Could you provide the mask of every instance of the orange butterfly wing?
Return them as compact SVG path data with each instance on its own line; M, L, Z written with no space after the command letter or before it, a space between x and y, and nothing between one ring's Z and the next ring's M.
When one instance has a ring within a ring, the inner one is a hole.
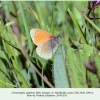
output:
M30 32L31 37L34 43L34 44L39 45L44 42L52 38L53 37L55 37L53 35L47 32L40 29L31 29Z

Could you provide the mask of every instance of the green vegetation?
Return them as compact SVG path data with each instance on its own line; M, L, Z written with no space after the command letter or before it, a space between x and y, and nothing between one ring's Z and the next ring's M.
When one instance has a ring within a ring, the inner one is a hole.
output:
M100 13L100 9L99 5L93 5L93 2L81 1L76 2L68 1L14 1L2 1L0 4L0 88L55 88L91 88L95 88L100 87L100 27L100 19L99 21ZM61 42L55 53L52 58L53 59L45 60L38 56L35 50L36 48L35 44L32 41L30 35L30 29L35 28L44 30L54 35L61 35Z

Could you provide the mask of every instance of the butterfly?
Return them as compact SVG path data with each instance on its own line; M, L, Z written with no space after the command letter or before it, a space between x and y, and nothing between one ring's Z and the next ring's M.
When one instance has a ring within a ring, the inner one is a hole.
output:
M41 58L48 59L52 58L52 56L55 52L60 43L61 37L60 35L56 36L55 37L52 33L51 35L50 33L40 29L39 29L34 28L30 30L30 35L34 44L37 46L36 51L37 53Z

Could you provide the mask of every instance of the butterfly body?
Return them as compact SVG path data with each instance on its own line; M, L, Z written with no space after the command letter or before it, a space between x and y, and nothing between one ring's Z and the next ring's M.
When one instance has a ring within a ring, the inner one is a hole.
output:
M55 36L45 31L38 29L31 29L30 32L31 37L35 45L37 45L36 51L39 56L45 59L49 59L53 57L52 56L55 52L60 42L61 37L58 35L59 36Z

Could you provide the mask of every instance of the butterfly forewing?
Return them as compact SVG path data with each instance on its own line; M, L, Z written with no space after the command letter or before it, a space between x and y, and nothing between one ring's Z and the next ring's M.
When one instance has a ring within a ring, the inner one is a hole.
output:
M48 40L53 37L53 35L45 31L38 29L31 29L30 32L31 37L34 43L34 44L39 45L44 42Z

